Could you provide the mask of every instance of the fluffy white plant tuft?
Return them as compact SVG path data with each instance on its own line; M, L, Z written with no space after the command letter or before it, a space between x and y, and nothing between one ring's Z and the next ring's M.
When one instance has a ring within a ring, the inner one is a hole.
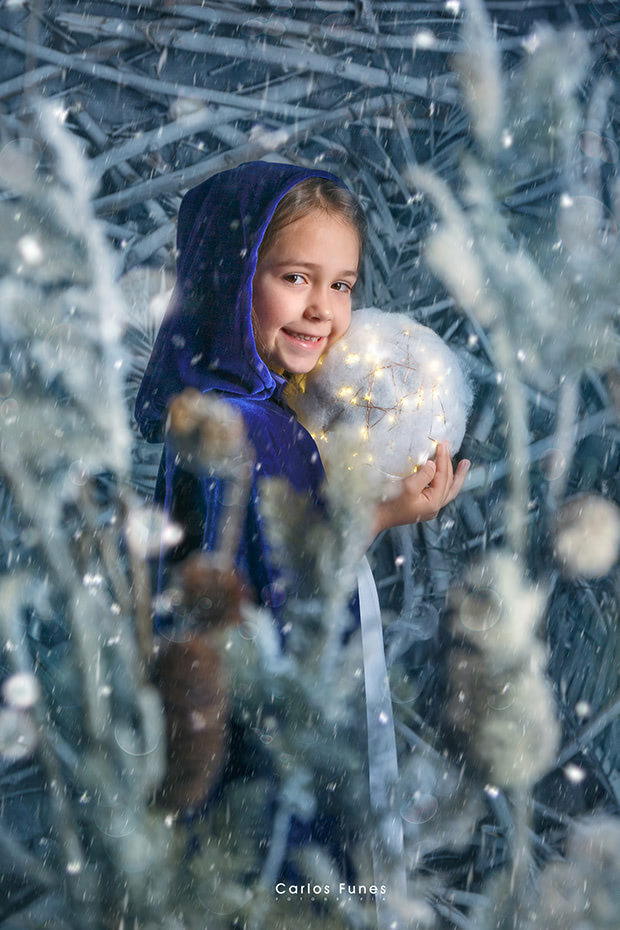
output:
M620 548L620 510L614 502L595 494L581 494L573 497L564 502L558 514L554 550L556 558L568 576L602 577L609 572L617 559Z
M452 455L460 449L472 400L471 386L457 356L433 330L413 321L406 315L368 308L355 311L347 334L325 354L298 391L291 394L289 401L301 421L315 437L328 471L342 448L347 450L347 465L350 469L365 468L376 478L404 478L434 455L438 442L449 441Z

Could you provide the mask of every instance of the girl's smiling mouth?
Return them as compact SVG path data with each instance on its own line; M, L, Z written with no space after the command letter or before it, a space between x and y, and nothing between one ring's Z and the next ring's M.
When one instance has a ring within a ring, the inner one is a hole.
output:
M301 333L296 332L288 329L282 328L282 332L289 338L297 342L305 343L312 346L315 346L326 338L325 336L318 336Z

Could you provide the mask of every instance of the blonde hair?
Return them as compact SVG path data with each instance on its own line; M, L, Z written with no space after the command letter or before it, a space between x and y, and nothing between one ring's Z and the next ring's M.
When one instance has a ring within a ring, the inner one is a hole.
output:
M285 227L315 210L322 210L328 215L338 217L353 227L358 235L360 250L360 259L366 236L366 223L362 209L357 199L348 189L329 179L320 177L310 177L291 188L281 199L266 230L257 254L257 263L265 256L272 246L278 233Z

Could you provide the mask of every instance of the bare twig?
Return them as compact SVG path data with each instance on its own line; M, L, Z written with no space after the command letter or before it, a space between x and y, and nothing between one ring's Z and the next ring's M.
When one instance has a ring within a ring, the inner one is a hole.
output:
M594 741L605 729L616 721L620 715L620 698L616 698L611 704L599 712L581 731L578 736L564 747L561 752L558 759L558 766L564 765L572 758Z
M24 53L31 51L40 59L59 65L63 69L81 72L92 78L99 79L153 94L170 96L175 99L182 97L241 108L259 113L263 112L295 118L298 114L297 108L279 103L272 105L268 100L227 93L193 85L188 85L152 78L92 62L88 56L81 57L62 53L38 44L31 45L16 35L0 29L0 42L8 47Z
M381 69L336 59L330 56L308 51L303 47L292 49L286 47L220 36L205 36L189 30L175 30L160 26L156 23L148 23L148 37L159 44L190 51L273 64L285 70L292 68L296 70L330 74L372 88L387 88L413 96L429 97L429 82L423 78L415 78L399 72L387 72ZM118 35L135 40L145 39L145 31L135 24L106 17L86 16L64 14L58 17L59 21L77 31L86 31L90 35Z
M487 488L508 475L509 467L506 459L486 466L480 465L472 467L464 485L466 490L474 490L478 488ZM617 423L617 413L612 409L608 408L590 416L585 417L577 423L576 436L577 440L589 435L596 434L607 426L611 426ZM540 460L546 452L555 448L555 441L552 435L530 444L528 451L528 460L531 465Z
M171 172L161 177L137 184L125 191L97 199L93 204L99 213L111 212L123 209L148 197L185 188L200 182L218 171L234 167L242 162L259 158L263 155L280 149L311 134L316 129L340 124L348 120L353 121L390 105L388 100L384 95L364 101L302 122L293 128L286 128L265 134L258 139L217 155L211 156L191 166Z

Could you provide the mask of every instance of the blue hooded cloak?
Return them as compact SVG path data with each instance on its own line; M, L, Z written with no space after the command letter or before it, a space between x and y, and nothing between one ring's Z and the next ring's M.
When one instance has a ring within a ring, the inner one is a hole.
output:
M274 609L273 592L279 573L271 561L259 510L258 479L284 476L296 491L308 494L320 508L320 486L325 476L316 444L283 400L284 378L270 371L258 355L251 321L252 285L258 251L278 203L293 186L310 177L327 178L344 187L341 180L328 172L269 162L252 162L216 175L187 192L180 207L177 238L177 282L137 396L136 419L147 441L162 441L167 406L171 398L189 385L203 392L217 391L242 414L255 455L252 489L236 562L260 598ZM366 589L364 610L356 595L350 604L356 627L361 620L367 701L372 802L385 798L397 777L396 751L382 641L380 610L368 564L361 575L360 592ZM176 464L173 450L164 448L154 499L186 531L182 544L164 557L166 561L179 561L194 549L213 549L222 503L221 482L192 475ZM294 818L288 842L304 842L312 838L328 844L349 869L341 825L318 815L312 823L302 823ZM244 758L241 744L230 751L235 766ZM394 848L403 845L401 834Z
M278 572L272 563L258 505L258 478L285 477L296 491L308 494L319 507L319 489L325 475L316 444L281 397L287 381L270 370L258 355L251 322L252 284L259 246L280 199L295 185L310 177L326 178L344 186L338 178L328 172L269 162L251 162L218 174L187 192L180 207L177 237L177 279L171 301L157 337L136 401L136 419L147 441L161 442L169 400L189 385L203 392L215 391L240 410L255 457L252 489L236 565L262 601L277 609ZM176 464L173 450L164 447L154 499L184 531L183 543L165 555L158 574L161 591L164 566L182 559L195 549L214 549L222 502L222 483L192 475Z

